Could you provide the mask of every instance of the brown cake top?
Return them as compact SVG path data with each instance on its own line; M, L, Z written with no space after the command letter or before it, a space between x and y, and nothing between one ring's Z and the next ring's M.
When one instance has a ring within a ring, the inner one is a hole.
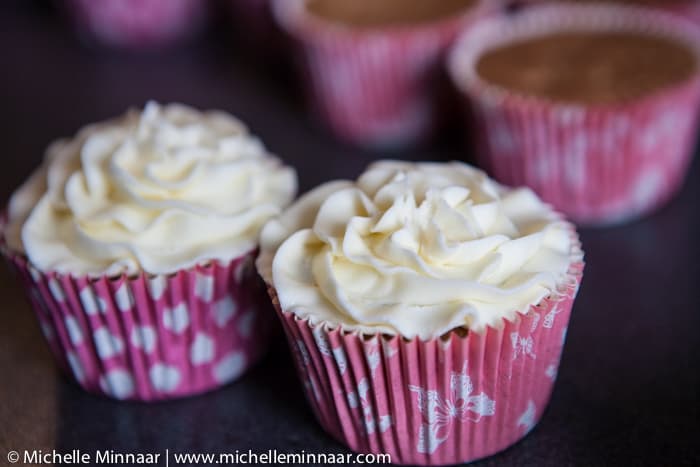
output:
M477 0L307 0L307 8L312 14L331 21L346 24L351 26L368 28L385 26L412 25L444 19L457 14L475 5Z
M561 101L590 104L604 104L631 100L679 83L691 77L696 71L697 65L696 58L691 49L677 40L633 32L568 32L554 34L523 40L488 51L477 62L477 72L484 80L515 92Z
M603 1L606 3L612 3L623 4L651 6L674 5L691 2L695 0L567 0L570 2L577 3L600 3Z

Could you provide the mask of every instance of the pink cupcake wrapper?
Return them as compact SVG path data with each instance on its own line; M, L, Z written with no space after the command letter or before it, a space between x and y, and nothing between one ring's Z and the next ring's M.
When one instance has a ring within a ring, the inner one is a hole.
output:
M695 50L700 64L700 35L692 24L671 15L632 7L605 5L551 5L526 10L513 18L486 20L461 37L451 53L449 64L452 79L465 95L473 118L480 162L497 180L510 185L526 185L532 188L545 200L577 222L599 224L616 223L650 212L670 199L681 187L690 162L697 129L700 100L700 73L683 83L629 103L591 106L557 103L543 99L515 94L481 80L474 67L484 50L525 37L563 30L633 30L677 38Z
M678 5L674 11L679 14L685 18L694 22L700 26L700 3L696 1L689 1L682 5Z
M399 145L425 139L433 129L441 59L458 32L483 14L491 5L486 2L480 2L465 14L452 19L419 26L367 29L346 27L319 19L306 12L303 0L273 0L273 14L280 27L292 37L297 47L299 65L304 75L308 94L313 108L341 138L360 144L377 145Z
M81 32L108 45L122 47L145 47L162 45L179 40L189 35L200 26L206 14L206 2L202 0L58 0Z
M260 359L266 349L272 316L261 304L260 300L266 299L253 265L256 251L250 252L224 265L217 262L180 271L172 275L107 278L74 277L53 272L44 273L31 266L23 255L14 254L3 245L3 253L23 285L48 343L59 364L87 391L119 399L151 401L187 396L214 389L234 380Z
M482 334L468 332L465 337L453 331L446 337L425 341L344 331L324 324L315 325L281 309L274 288L268 285L268 290L283 324L308 401L319 422L328 433L354 451L390 454L393 464L440 465L468 462L494 454L510 446L526 435L540 419L548 402L556 376L572 305L582 277L584 264L578 255L569 272L569 280L556 294L517 316L513 322L504 319L500 329L489 328Z

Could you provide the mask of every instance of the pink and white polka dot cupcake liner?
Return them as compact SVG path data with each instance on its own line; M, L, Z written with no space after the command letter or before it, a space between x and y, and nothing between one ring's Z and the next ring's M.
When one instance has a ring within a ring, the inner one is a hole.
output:
M449 336L425 341L378 335L364 335L321 324L314 325L288 311L282 310L273 287L268 289L283 325L308 402L324 430L354 451L368 453L389 453L393 463L416 465L443 465L469 462L492 455L514 444L534 428L546 408L556 377L572 306L582 277L584 267L577 245L574 254L578 259L571 266L567 283L557 293L519 315L513 322L505 320L499 329L491 328L480 334L469 332L465 336L452 332Z
M167 45L187 37L202 25L206 15L208 2L199 0L57 0L83 35L110 46L135 48Z
M363 145L391 146L407 144L425 139L433 129L436 117L441 63L444 54L457 34L495 5L481 1L462 16L424 25L373 29L359 29L329 22L307 13L304 0L272 0L273 15L279 25L292 39L312 107L338 136L346 140Z
M650 212L666 203L681 187L691 160L698 124L698 110L700 106L700 73L680 84L628 103L592 106L558 103L539 98L519 95L480 80L475 66L480 56L487 50L524 38L560 31L635 31L675 38L692 48L700 61L700 32L693 24L671 15L633 7L610 5L565 5L561 4L528 9L516 15L485 20L461 37L450 54L449 67L452 80L463 93L472 117L480 164L498 180L508 185L527 185L558 210L579 223L590 224L618 223Z
M76 277L38 271L21 255L14 254L3 248L3 252L24 286L47 341L58 362L85 390L119 399L151 401L188 396L217 388L236 379L261 358L266 348L273 313L260 305L265 297L253 264L256 252L251 252L223 265L215 262L168 275L109 278Z

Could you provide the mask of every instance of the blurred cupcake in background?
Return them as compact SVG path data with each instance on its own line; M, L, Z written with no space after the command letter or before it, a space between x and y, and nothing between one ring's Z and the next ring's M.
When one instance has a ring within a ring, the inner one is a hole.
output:
M203 26L206 19L209 1L200 0L56 0L77 29L78 33L88 42L95 42L112 47L133 49L154 48L165 46L187 39Z
M668 201L681 187L690 162L695 141L700 100L700 33L693 24L674 16L642 8L612 5L561 5L534 6L516 15L484 20L460 39L451 53L449 67L453 82L464 94L472 116L481 164L503 183L530 186L545 200L578 222L590 224L616 223L646 214Z
M176 104L164 106L149 102L143 111L130 111L120 118L84 127L74 138L53 143L48 149L45 162L11 198L2 232L2 251L21 280L56 359L85 390L120 399L155 400L185 396L213 389L237 378L264 354L272 316L253 264L258 248L258 234L265 221L278 214L293 199L296 189L296 173L267 152L239 121L222 112L201 112Z
M441 63L444 53L457 34L496 4L479 0L447 0L439 2L428 2L421 0L272 0L273 14L280 26L293 40L313 108L340 138L362 145L397 146L423 140L430 134L436 123Z
M383 161L371 165L356 181L331 181L305 194L279 217L266 224L261 235L261 253L256 264L266 282L284 328L310 405L324 430L356 452L389 453L394 464L451 465L487 457L512 445L533 429L545 410L555 380L572 307L583 272L582 252L575 228L527 189L511 189L498 184L480 171L462 163L414 163Z
M700 1L694 0L510 0L508 4L512 6L526 6L544 3L561 2L585 4L604 3L608 3L634 5L657 9L672 13L678 14L700 25Z
M667 11L678 14L685 18L694 22L700 27L700 2L696 0L686 0L684 1L677 1L665 2L663 7ZM662 5L658 5L657 7L662 7Z

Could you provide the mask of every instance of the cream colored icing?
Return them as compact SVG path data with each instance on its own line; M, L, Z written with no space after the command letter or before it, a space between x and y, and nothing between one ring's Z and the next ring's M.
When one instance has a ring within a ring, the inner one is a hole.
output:
M296 192L296 173L267 152L258 139L249 134L243 124L226 113L214 111L202 112L177 104L161 106L151 102L141 112L133 110L116 119L83 128L74 138L51 144L43 165L13 196L10 202L6 239L9 247L27 255L33 265L42 270L76 274L101 275L135 274L141 271L156 274L165 274L213 260L225 262L256 248L261 226L291 202Z
M342 181L325 184L304 196L280 217L267 223L261 235L261 254L257 265L265 280L275 288L282 309L312 322L367 333L381 333L426 339L436 337L458 327L465 327L480 333L486 326L499 327L503 319L514 319L517 311L525 311L551 294L566 281L574 249L572 227L528 189L506 189L481 172L463 163L411 163L384 161L373 164L356 182Z

